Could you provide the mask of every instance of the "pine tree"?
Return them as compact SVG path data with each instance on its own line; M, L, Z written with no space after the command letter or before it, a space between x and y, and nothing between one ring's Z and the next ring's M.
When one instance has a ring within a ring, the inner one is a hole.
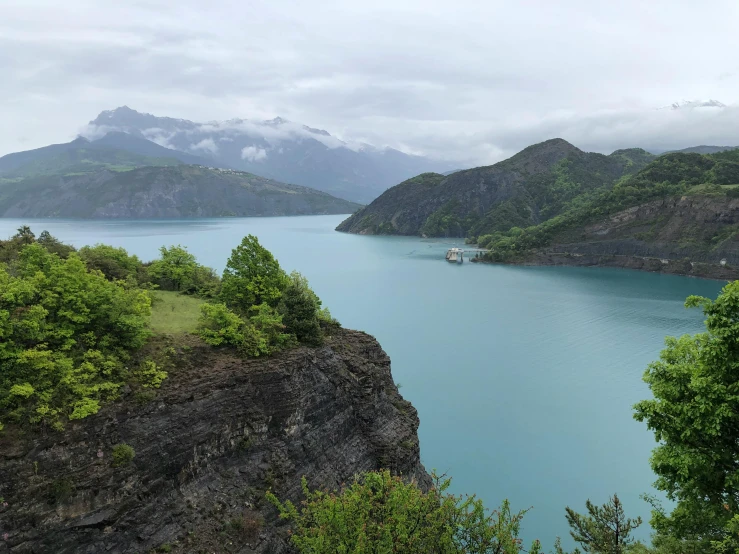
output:
M566 507L566 519L571 528L570 533L574 540L582 545L585 552L590 552L594 554L623 554L634 541L629 536L632 531L641 525L642 521L640 517L634 519L626 518L622 503L615 493L603 506L596 506L587 499L586 506L589 515L583 515L576 512L569 507Z

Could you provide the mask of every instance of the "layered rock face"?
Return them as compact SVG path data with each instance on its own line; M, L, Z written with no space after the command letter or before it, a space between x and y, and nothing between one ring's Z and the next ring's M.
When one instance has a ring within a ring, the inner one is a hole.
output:
M739 199L728 199L722 196L684 196L660 199L624 210L583 227L572 229L556 239L555 244L532 254L523 262L538 265L558 265L609 266L721 279L738 279L739 273Z
M339 330L319 349L299 348L265 360L243 360L202 346L177 355L179 363L153 399L126 393L120 402L106 406L98 415L69 424L64 432L24 433L8 427L0 439L0 494L8 505L0 507L0 552L27 553L136 553L149 551L271 553L292 552L286 526L277 520L276 510L264 500L265 490L272 489L281 498L301 500L300 477L306 476L310 486L335 488L361 471L388 468L428 487L430 480L420 461L417 429L419 422L415 409L400 396L391 376L390 360L375 339L357 331ZM115 445L128 444L136 451L132 462L116 465L112 459Z

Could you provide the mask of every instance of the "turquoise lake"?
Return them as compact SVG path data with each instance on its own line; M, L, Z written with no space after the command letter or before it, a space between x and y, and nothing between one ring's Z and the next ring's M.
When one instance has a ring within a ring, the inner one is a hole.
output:
M100 242L124 247L144 259L153 259L161 245L182 244L195 254L201 263L221 270L233 249L247 233L255 234L287 270L300 270L343 326L374 334L392 359L394 380L402 385L401 392L419 410L422 459L427 468L452 475L454 492L478 493L491 508L507 497L516 509L534 507L522 523L525 540L540 538L548 550L556 536L569 537L564 515L565 504L583 512L586 498L600 504L616 491L624 502L628 515L648 518L649 508L638 496L650 490L654 478L647 461L655 440L644 425L633 420L631 405L650 394L641 377L648 363L657 358L665 336L701 331L702 313L682 307L686 295L717 296L721 282L611 269L565 268L534 268L471 264L451 265L443 258L452 241L346 235L332 231L344 216L309 217L136 221L0 220L0 237L10 236L21 224L29 224L37 235L44 229L75 247ZM649 537L646 527L637 536Z

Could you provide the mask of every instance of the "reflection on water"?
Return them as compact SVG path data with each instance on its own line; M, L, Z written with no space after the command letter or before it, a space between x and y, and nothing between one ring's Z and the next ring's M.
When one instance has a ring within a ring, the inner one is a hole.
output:
M330 310L344 325L374 334L392 358L394 378L403 385L402 392L419 410L422 457L427 467L450 473L457 491L477 492L492 506L507 496L516 508L534 507L524 521L527 540L539 536L548 547L556 535L567 536L564 505L583 506L587 497L600 504L615 491L623 498L630 515L648 517L648 507L638 497L654 480L647 463L654 437L631 417L631 406L649 393L640 379L648 363L657 357L665 335L701 331L701 312L682 308L685 297L693 293L714 297L722 285L717 282L612 269L499 266L445 263L445 250L461 242L400 237L364 237L333 232L342 216L311 217L144 221L0 220L0 236L9 236L21 224L30 224L37 234L43 229L76 246L99 242L123 246L144 259L152 259L162 244L185 244L203 263L221 270L234 246L248 233L256 234L288 270L297 269L304 273Z

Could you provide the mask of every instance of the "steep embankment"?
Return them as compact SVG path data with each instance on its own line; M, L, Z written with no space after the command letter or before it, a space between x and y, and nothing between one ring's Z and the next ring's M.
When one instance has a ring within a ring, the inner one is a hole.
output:
M713 196L694 195L662 198L632 207L598 219L581 227L568 229L554 237L551 245L525 256L523 262L541 265L591 265L621 267L651 271L725 279L739 279L739 199L719 195Z
M275 510L264 501L264 492L270 487L282 498L300 499L300 477L307 476L311 486L335 487L360 472L386 467L428 485L429 478L420 462L417 429L419 422L415 409L400 396L391 376L389 358L372 337L355 331L340 330L320 349L299 348L264 360L241 360L205 347L179 354L181 369L171 373L154 400L146 401L129 397L91 417L69 424L62 436L57 433L19 435L10 428L0 438L0 494L8 505L0 508L0 533L9 533L6 541L0 541L0 552L111 553L139 553L169 546L173 552L289 552L286 528L277 523ZM129 465L114 467L111 456L114 445L126 443L135 448L135 457Z
M103 171L92 174L59 176L40 176L0 185L0 217L134 218L306 215L352 213L360 205L305 187L281 183L243 172L184 165L171 167L143 167L124 172Z
M339 231L362 234L390 234L464 237L534 225L560 213L568 201L580 194L609 185L624 175L634 173L646 165L654 157L644 151L637 149L617 151L608 156L584 152L561 139L554 139L528 147L509 159L493 165L456 172L446 176L432 173L423 174L391 188L369 205L357 212L337 227Z

